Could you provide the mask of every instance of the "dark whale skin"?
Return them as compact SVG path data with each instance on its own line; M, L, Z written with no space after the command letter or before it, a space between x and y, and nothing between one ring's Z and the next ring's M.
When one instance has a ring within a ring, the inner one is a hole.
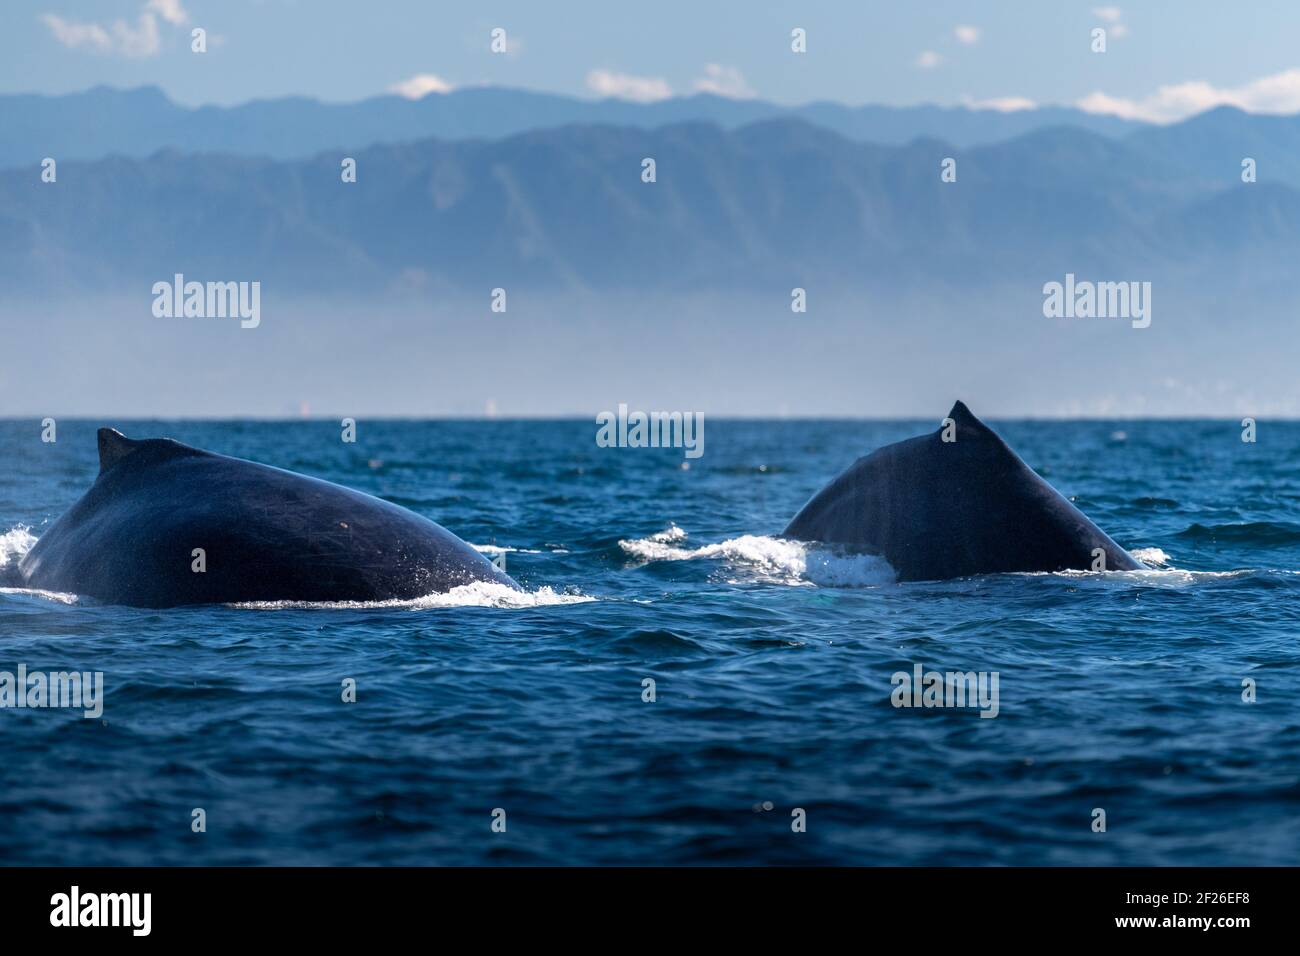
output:
M822 489L797 514L783 533L787 538L836 544L885 557L901 581L942 580L994 573L1093 570L1095 548L1105 551L1104 570L1136 570L1144 567L1022 461L1008 445L958 401L948 416L955 422L955 442L942 441L943 430L892 444L861 458Z
M474 549L440 525L399 506L332 483L261 464L198 450L168 439L131 440L110 429L99 430L101 470L93 486L41 536L17 567L24 587L83 595L104 603L151 608L261 601L375 601L416 598L477 581L497 582L518 589L518 585ZM206 571L193 571L193 550L205 551Z

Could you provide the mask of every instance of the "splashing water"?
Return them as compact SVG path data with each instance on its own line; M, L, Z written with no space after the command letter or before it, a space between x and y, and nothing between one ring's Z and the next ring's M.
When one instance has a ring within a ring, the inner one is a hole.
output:
M647 562L719 559L756 574L760 580L796 585L805 584L838 587L869 587L890 584L896 580L896 573L885 559L878 556L834 551L792 539L753 535L747 535L693 548L680 546L688 537L687 532L675 525L642 539L623 539L618 544L628 555Z
M0 536L0 569L11 568L15 567L22 558L36 544L37 538L26 525L18 525Z
M1134 548L1129 553L1137 560L1151 568L1166 566L1170 563L1171 557L1163 549L1156 547Z
M228 605L233 608L266 610L317 608L324 609L378 609L399 608L413 610L466 607L531 608L592 602L596 598L580 594L558 593L546 585L534 591L519 591L497 582L479 581L454 588L447 592L428 595L413 599L366 602L350 601L328 602L300 602L290 601L242 602Z

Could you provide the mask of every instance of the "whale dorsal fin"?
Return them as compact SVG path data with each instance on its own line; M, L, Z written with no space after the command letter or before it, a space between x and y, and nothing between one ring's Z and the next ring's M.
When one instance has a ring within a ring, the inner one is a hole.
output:
M193 448L169 438L131 439L113 428L100 428L97 433L101 475L128 456L139 454L141 465L161 463L183 457L195 457L210 456L210 453Z
M952 408L947 417L951 419L956 423L959 435L963 429L968 429L991 433L990 429L972 413L962 401L957 400Z
M133 452L143 442L127 438L123 434L112 428L99 428L98 433L98 449L101 474L119 461Z

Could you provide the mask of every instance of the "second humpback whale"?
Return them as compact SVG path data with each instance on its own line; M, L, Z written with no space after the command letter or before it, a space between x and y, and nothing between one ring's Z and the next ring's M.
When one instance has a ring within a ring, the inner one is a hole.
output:
M109 428L98 430L100 471L92 487L40 537L16 569L22 587L84 595L107 603L157 608L199 604L262 601L368 601L415 598L480 581L519 586L469 545L433 521L386 501L328 482L261 464L196 449L169 439L132 440Z
M1143 566L1030 468L959 400L948 415L951 422L933 433L888 445L858 460L813 497L784 529L785 537L844 545L886 558L900 581L937 580L1000 572L1049 572L1069 570L1137 570Z

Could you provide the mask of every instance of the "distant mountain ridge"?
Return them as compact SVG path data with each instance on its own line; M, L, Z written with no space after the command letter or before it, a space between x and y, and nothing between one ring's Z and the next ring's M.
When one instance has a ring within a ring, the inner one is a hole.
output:
M645 104L616 99L592 100L498 87L467 88L416 100L384 95L350 103L326 103L303 96L258 100L231 107L184 107L170 100L160 88L149 86L124 91L103 87L61 96L18 94L0 96L0 167L39 163L42 158L95 159L110 155L143 157L162 149L269 156L276 159L305 158L324 150L428 139L499 138L539 129L575 124L604 124L648 128L684 122L711 122L729 130L767 119L802 119L858 141L898 146L919 137L937 137L961 147L989 144L1047 126L1070 125L1103 135L1119 136L1145 128L1145 124L1064 107L1017 111L932 106L892 107L873 105L854 107L822 101L790 108L755 99L734 99L702 94Z
M358 182L341 183L338 153L291 161L166 151L145 159L114 157L89 163L62 162L57 185L41 183L34 169L0 171L0 276L9 292L133 288L183 272L207 279L260 279L283 291L483 290L502 285L573 290L640 289L657 292L770 287L776 291L811 282L847 287L925 290L937 284L978 288L1010 278L1028 288L1073 271L1136 279L1173 270L1229 285L1242 262L1252 278L1300 257L1300 193L1263 158L1260 183L1243 184L1235 162L1190 162L1177 127L1123 141L1068 127L1037 130L1003 143L964 150L931 138L894 146L858 142L801 121L782 119L727 130L705 122L648 129L573 125L494 140L428 141L357 149ZM940 163L957 153L957 183L941 182ZM657 182L642 182L641 161L656 158Z

